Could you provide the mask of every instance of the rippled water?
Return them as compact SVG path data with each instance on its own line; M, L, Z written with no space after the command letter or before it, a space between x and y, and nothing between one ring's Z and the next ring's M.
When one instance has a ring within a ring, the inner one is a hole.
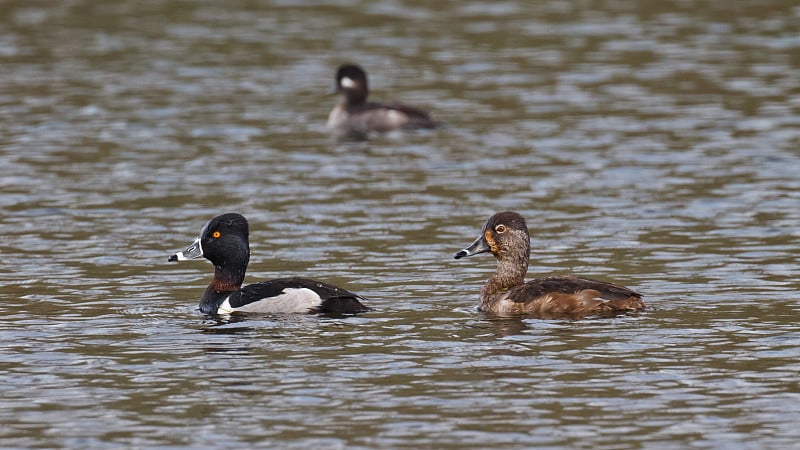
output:
M291 2L5 2L0 18L0 212L2 269L0 273L0 447L526 448L796 448L800 439L800 349L798 255L800 251L800 33L800 8L790 1L668 2L351 2L295 5ZM650 310L636 316L574 321L493 318L473 310L480 287L494 267L490 256L453 261L453 253L474 239L486 217L499 209L516 209L526 216L534 235L531 275L571 272L618 282L644 293ZM350 318L248 316L217 320L198 313L197 301L212 272L207 262L166 264L166 257L189 243L209 217L234 210L250 218L253 255L247 281L291 274L310 276L343 285L368 297L376 311ZM324 131L335 67L345 61L357 61L369 71L375 99L398 99L425 107L449 127L434 132L383 136L364 142L338 142Z

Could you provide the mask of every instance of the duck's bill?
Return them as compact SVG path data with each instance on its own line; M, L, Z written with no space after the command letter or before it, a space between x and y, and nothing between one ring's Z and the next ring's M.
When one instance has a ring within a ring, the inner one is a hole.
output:
M168 262L178 261L183 261L198 258L203 256L203 252L201 243L199 237L188 247L184 250L173 255L169 257Z
M457 259L463 258L490 251L490 248L483 236L481 236L474 241L470 246L462 250L455 254L454 258Z

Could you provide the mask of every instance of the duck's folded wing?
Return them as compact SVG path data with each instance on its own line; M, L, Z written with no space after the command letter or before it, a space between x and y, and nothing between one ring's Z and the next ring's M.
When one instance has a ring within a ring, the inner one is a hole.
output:
M642 299L642 295L625 287L602 281L572 276L552 276L533 280L512 290L506 298L516 303L527 303L523 309L541 312L579 314L607 311L633 311L642 309L645 305Z
M428 113L418 108L400 103L387 104L371 102L360 105L348 107L347 112L347 119L341 123L353 133L385 132L402 129L438 128L442 123L433 120Z
M425 111L417 107L399 103L392 103L385 106L390 110L402 112L406 116L407 122L404 126L407 128L437 128L443 125L442 123L435 120Z
M552 293L575 294L585 290L593 290L599 292L602 298L608 300L636 297L641 298L642 295L630 289L614 284L597 280L573 276L552 276L531 280L521 287L527 292L527 296L532 297L544 295Z
M329 284L305 278L290 277L276 279L252 284L246 286L229 297L225 306L234 311L270 313L312 313L323 312L352 314L366 311L370 309L359 302L364 299L356 294Z

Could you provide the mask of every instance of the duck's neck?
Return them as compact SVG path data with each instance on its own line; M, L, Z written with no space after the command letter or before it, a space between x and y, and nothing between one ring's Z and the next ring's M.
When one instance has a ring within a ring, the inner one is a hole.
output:
M524 280L528 267L528 250L527 248L516 253L511 253L500 255L497 259L497 268L495 274L492 275L482 289L481 294L481 301L488 302L498 298L502 294L514 287L524 284Z
M215 264L215 272L214 277L206 289L201 299L200 308L203 313L213 313L228 295L239 290L244 281L249 255L246 255L243 260L234 262L228 261L221 265Z
M347 90L349 91L345 91L345 99L344 104L348 107L357 107L365 104L367 97L367 92L361 91Z

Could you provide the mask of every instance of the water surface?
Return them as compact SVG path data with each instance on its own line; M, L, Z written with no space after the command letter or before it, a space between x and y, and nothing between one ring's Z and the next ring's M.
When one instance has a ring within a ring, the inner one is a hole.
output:
M0 94L0 250L4 263L0 272L0 445L5 447L380 448L794 448L800 440L800 348L798 261L800 250L800 133L798 7L791 2L538 2L344 2L295 5L291 2L76 2L7 2L0 17L0 59L4 73ZM650 309L636 316L576 321L495 318L474 310L479 289L494 267L490 256L454 261L452 255L475 238L485 218L501 208L521 211L534 234L531 276L569 272L618 282L644 293ZM247 316L217 319L200 315L196 305L213 268L203 261L167 265L167 256L189 244L209 217L228 210L243 213L251 223L252 253L248 281L294 274L340 284L368 297L375 312L347 318ZM349 60L368 69L375 99L397 99L424 107L449 127L432 132L377 137L365 142L338 142L324 130L335 68Z

